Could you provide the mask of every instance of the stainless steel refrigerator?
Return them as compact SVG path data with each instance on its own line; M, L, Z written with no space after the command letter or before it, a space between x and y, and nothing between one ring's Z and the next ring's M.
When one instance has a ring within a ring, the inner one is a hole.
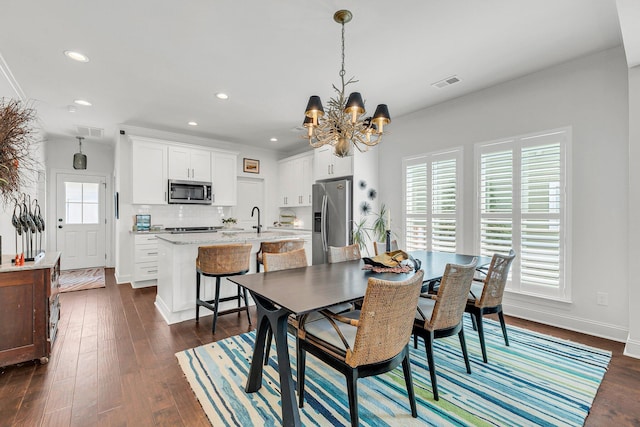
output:
M313 217L312 250L313 265L327 263L328 246L345 246L351 244L352 214L352 181L347 179L317 183L313 185L313 203L312 207Z

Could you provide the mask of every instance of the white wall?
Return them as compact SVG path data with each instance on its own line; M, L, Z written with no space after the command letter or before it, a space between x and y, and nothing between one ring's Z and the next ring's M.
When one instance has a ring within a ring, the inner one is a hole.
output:
M473 206L468 204L474 200L473 143L571 125L573 132L573 146L570 177L573 187L573 198L568 222L574 233L568 242L572 256L570 274L572 292L572 304L512 294L505 296L504 308L507 313L542 322L622 341L626 339L629 324L627 252L628 124L628 94L627 71L623 50L615 48L553 67L443 103L397 119L389 126L389 134L380 147L380 176L381 198L391 205L392 212L401 212L402 194L397 190L402 178L401 161L403 157L459 146L464 147L464 199L467 203L462 224L465 230L462 251L473 253ZM609 306L596 305L597 291L608 292Z
M131 281L133 269L133 239L131 233L134 214L151 213L152 224L162 224L166 227L181 226L221 225L221 215L218 207L166 205L156 206L131 204L131 175L132 167L130 155L131 145L126 135L131 135L154 138L162 140L198 145L238 152L237 176L263 180L265 191L265 207L261 220L264 225L271 224L279 218L279 211L277 206L278 164L278 153L270 149L264 149L222 141L124 125L120 128L125 131L125 135L120 135L116 142L116 189L120 196L120 219L116 221L115 239L116 279L119 284ZM260 159L260 174L243 173L243 158ZM224 216L238 216L235 207L224 207ZM241 193L238 198L244 197Z
M107 184L106 193L106 249L107 255L106 266L110 267L114 266L113 247L113 232L114 228L113 199L114 147L107 144L94 142L87 138L83 140L82 151L87 157L87 170L73 170L73 155L79 151L78 140L74 138L54 136L48 138L45 153L47 177L47 250L56 250L56 202L57 198L56 173L66 173L78 175L105 175Z
M640 258L640 217L640 120L637 120L640 116L640 65L629 69L629 176L629 249L628 256L629 298L628 302L629 320L629 331L625 354L640 358L640 311L637 304L640 300L640 278L635 264Z

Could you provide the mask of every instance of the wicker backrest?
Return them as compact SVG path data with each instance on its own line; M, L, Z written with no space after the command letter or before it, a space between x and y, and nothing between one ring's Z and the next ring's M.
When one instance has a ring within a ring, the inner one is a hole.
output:
M267 241L261 242L260 246L260 250L264 253L278 253L289 252L295 250L300 249L304 247L304 240L300 239L292 239L288 240L272 241Z
M424 272L420 270L410 278L404 281L387 281L370 277L362 306L353 349L347 352L346 363L353 367L384 361L389 359L400 353L410 340L416 309L422 284Z
M357 244L353 244L348 246L340 247L328 246L328 263L334 263L361 259L361 256L359 248Z
M263 263L265 272L270 272L288 269L306 267L307 265L307 258L305 248L282 253L271 253L267 252L263 254Z
M462 318L471 286L478 258L474 258L470 264L463 265L451 264L447 264L444 274L441 280L431 318L425 320L424 328L430 331L451 328L459 324Z
M217 275L234 274L248 271L250 267L250 253L252 248L252 244L225 244L223 245L200 246L198 249L198 255L196 261L196 268L201 272L205 274Z
M386 242L376 242L378 241L374 242L374 249L375 255L378 255L386 252ZM398 244L396 239L392 240L391 239L390 248L391 251L395 251L399 249Z
M511 249L508 255L494 254L485 279L482 294L479 300L476 301L475 305L480 308L485 307L494 307L500 305L502 302L503 295L511 265L516 255L515 251Z

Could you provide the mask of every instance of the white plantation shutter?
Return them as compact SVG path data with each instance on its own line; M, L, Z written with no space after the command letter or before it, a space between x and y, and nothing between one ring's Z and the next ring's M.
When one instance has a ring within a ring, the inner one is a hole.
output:
M453 159L439 160L434 160L431 165L432 170L431 175L432 179L431 184L432 195L431 200L431 239L433 251L451 252L455 252L456 248L456 225L457 203L457 162L455 158Z
M425 155L404 160L403 164L405 180L404 186L405 200L404 212L405 226L405 245L407 250L421 250L455 252L458 244L457 224L460 213L459 187L460 149L441 153Z
M495 252L506 254L512 246L518 255L512 266L509 290L568 300L570 294L566 278L566 249L565 245L566 225L566 152L570 139L570 129L561 129L477 146L479 197L478 210L479 250L482 255L490 256Z
M513 155L512 150L484 153L481 158L480 175L480 212L480 254L486 256L491 256L495 253L508 253L513 244L512 238L513 198Z
M407 165L405 169L405 183L406 187L405 194L405 244L407 250L423 250L427 249L427 235L428 231L427 222L428 193L427 188L427 163L418 160L413 164Z

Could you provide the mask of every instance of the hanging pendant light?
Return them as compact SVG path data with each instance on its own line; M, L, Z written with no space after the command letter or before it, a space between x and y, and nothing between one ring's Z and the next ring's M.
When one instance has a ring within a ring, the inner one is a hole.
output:
M344 25L352 20L352 13L347 10L339 10L334 15L333 20L342 25L342 67L339 73L342 85L340 90L334 85L337 96L329 100L329 107L326 114L319 96L315 95L310 97L305 113L305 118L303 125L307 130L305 137L313 148L318 148L328 144L334 147L334 154L339 157L344 157L350 154L351 145L355 147L360 151L366 151L369 147L374 146L382 141L384 126L391 122L387 104L378 105L372 117L365 117L365 107L363 99L359 92L353 92L346 99L345 94L345 88L348 84L358 82L352 78L345 82L344 55L345 48Z
M73 161L73 168L76 169L82 170L86 170L87 166L87 157L86 155L82 153L82 141L84 137L79 136L75 137L79 140L79 152L74 154Z

